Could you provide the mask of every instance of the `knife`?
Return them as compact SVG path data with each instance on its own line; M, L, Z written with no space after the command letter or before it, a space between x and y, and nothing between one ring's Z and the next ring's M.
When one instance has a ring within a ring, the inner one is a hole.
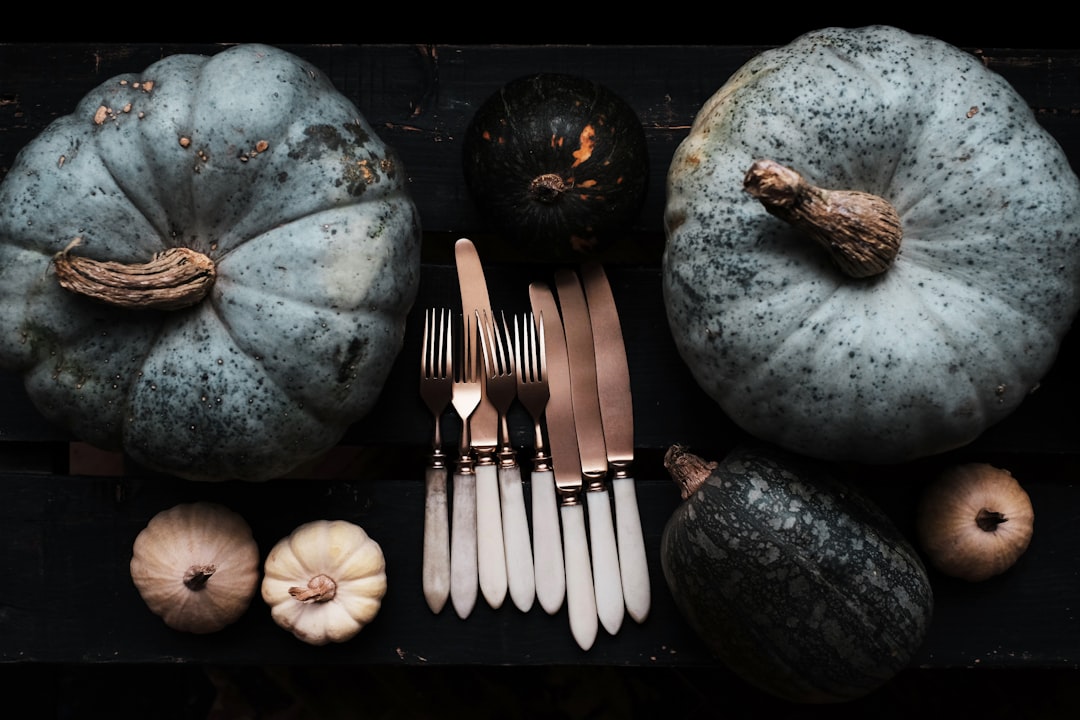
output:
M583 480L586 484L585 498L588 511L589 530L595 598L600 622L609 633L615 635L621 626L625 611L620 568L611 508L611 502L606 483L608 467L603 424L598 394L596 357L586 297L577 274L563 267L555 273L558 301L561 309L571 378L572 400Z
M550 395L545 414L551 458L562 525L564 562L566 577L566 601L572 635L583 650L589 650L596 639L598 620L584 515L580 494L583 484L571 392L571 381L563 325L556 320L560 317L554 296L547 285L534 282L528 286L533 314L544 319L546 354Z
M614 494L617 541L624 597L628 614L638 623L644 622L649 613L651 601L650 581L632 470L634 451L633 407L629 372L620 321L610 284L602 266L596 262L583 264L582 273L596 353L598 391L609 467L612 472L612 490Z
M475 513L477 566L480 589L491 608L499 609L504 601L508 588L496 456L498 437L498 414L487 396L485 383L481 382L481 401L469 420L470 441L475 454ZM455 242L455 258L464 314L470 317L491 316L491 309L483 269L474 244L466 237Z

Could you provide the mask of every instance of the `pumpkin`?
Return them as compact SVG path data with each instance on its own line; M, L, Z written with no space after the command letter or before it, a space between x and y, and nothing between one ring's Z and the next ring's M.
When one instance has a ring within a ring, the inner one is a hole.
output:
M1009 471L986 463L970 462L947 467L923 489L918 502L916 530L919 544L932 566L947 575L972 582L979 582L1001 574L1013 566L1028 548L1034 531L1034 510L1028 493Z
M840 480L823 464L767 446L738 446L719 462L708 462L675 445L665 455L665 465L682 490L683 501L668 519L660 539L661 568L677 608L694 632L720 661L749 683L780 698L799 703L839 703L866 696L907 667L923 642L933 615L933 594L926 570L914 548L883 511L854 485Z
M648 179L648 151L644 130L635 112L621 97L603 85L584 77L555 73L540 73L512 80L487 99L472 116L463 140L464 177L480 214L504 241L513 245L517 255L544 261L580 261L608 248L638 218L645 196Z
M734 422L753 436L806 455L837 461L893 463L929 456L965 445L1015 410L1049 371L1080 304L1080 184L1059 144L1040 126L1022 96L978 58L936 39L885 26L814 31L750 59L702 107L668 167L662 287L668 322L680 355L696 381Z
M129 567L131 577L140 595L151 611L162 618L166 625L178 631L203 634L219 631L239 619L248 608L258 588L260 572L260 553L250 527L242 516L223 505L214 502L198 501L179 504L155 514L135 538Z
M70 115L58 118L21 151L0 187L0 366L23 374L28 395L45 417L102 449L123 451L146 468L198 480L261 480L281 475L332 447L348 427L372 407L403 341L405 320L418 288L420 230L417 210L406 192L406 175L394 152L380 140L354 106L314 66L291 54L265 45L237 45L212 56L170 55L139 73L115 76L87 94Z
M376 617L387 589L384 556L380 546L362 527L344 520L316 520L301 525L276 543L265 560L261 592L275 622L304 642L318 646L350 640Z

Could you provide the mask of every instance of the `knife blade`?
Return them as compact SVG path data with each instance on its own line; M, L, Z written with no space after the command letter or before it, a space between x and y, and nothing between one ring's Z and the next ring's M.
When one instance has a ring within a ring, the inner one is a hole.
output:
M498 414L487 395L485 383L481 382L481 400L469 421L470 442L475 454L475 510L477 569L480 589L489 605L496 609L502 606L508 587L496 455L498 439ZM464 314L470 317L491 316L491 311L484 271L474 244L466 237L455 242L455 259Z
M596 357L586 298L578 275L570 269L562 268L555 273L558 300L562 314L571 380L572 400L588 513L594 589L599 620L612 636L620 629L625 612L621 575L609 493L606 484L608 466L603 424L598 393Z
M589 650L597 637L598 621L584 515L580 494L583 485L571 393L571 381L564 333L554 295L546 284L535 282L528 286L533 315L544 318L545 344L550 395L545 414L551 458L559 504L559 512L562 525L564 565L566 574L566 601L572 635L583 650Z
M623 591L627 612L636 622L641 623L647 618L651 603L650 580L632 469L634 452L633 406L629 371L620 320L608 277L601 264L593 262L583 265L582 273L596 353L598 391L615 506L616 532Z

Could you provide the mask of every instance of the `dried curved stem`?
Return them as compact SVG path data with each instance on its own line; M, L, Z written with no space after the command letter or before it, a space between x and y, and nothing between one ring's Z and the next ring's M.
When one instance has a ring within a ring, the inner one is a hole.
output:
M772 160L756 160L744 177L744 189L761 202L769 213L804 231L827 250L841 270L850 276L859 278L877 275L886 271L899 253L902 236L900 218L892 204L879 196L864 192L847 190L827 190L811 185L796 171Z
M296 586L288 588L290 595L300 602L313 602L317 603L331 601L336 594L337 585L333 579L323 573L311 578L305 587Z
M203 254L186 247L174 247L158 253L148 263L128 264L112 261L101 261L70 254L71 250L81 244L82 238L75 238L65 249L54 256L53 263L59 284L67 290L114 306L132 309L153 309L174 310L190 306L200 301L210 291L216 276L216 269L212 260Z
M674 444L667 450L663 459L664 466L674 481L679 485L682 499L687 500L704 484L718 465L716 461L708 461L690 452L683 445Z

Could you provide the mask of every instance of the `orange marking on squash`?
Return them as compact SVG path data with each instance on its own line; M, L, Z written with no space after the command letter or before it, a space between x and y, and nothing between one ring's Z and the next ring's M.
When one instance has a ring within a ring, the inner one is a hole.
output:
M579 149L572 154L575 160L572 166L573 168L589 160L595 147L595 130L591 124L583 128L579 137Z
M598 183L593 179L581 182L578 186L588 188L595 187Z

